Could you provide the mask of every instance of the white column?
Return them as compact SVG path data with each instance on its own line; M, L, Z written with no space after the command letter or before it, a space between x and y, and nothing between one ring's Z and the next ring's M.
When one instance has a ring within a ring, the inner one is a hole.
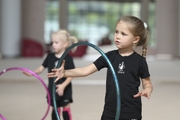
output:
M141 18L144 22L148 22L149 8L149 0L141 0Z
M20 55L20 48L21 30L21 0L1 0L0 13L1 11L1 33L0 37L1 41L1 52L2 56L7 57L16 57Z
M60 29L66 29L67 31L68 25L68 0L59 0L60 2L60 13L59 11L60 15L58 16L60 16L59 21L60 19Z
M157 48L157 59L172 59L178 55L178 22L179 24L178 17L178 8L179 10L178 1L180 0L172 0L174 1L166 0L156 0L156 27L155 25L157 32L156 30Z

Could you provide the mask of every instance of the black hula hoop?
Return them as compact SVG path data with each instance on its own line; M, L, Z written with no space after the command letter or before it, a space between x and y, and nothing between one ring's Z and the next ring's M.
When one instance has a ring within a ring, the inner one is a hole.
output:
M121 101L120 94L120 89L117 77L113 67L112 66L112 65L109 60L105 54L100 48L95 45L88 42L79 42L77 43L76 43L72 45L68 48L66 50L63 54L59 61L58 62L57 66L55 67L58 68L59 68L62 63L63 60L70 50L75 47L78 46L86 45L91 47L98 51L104 58L108 64L111 70L112 74L113 75L116 88L117 103L116 112L115 120L119 120L120 114ZM52 91L53 101L55 113L58 120L61 120L58 114L56 102L55 87L55 83L53 83ZM52 79L55 81L56 78Z

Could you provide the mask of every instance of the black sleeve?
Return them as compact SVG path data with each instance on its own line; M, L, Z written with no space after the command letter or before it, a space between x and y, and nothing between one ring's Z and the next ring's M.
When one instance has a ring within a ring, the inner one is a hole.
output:
M72 57L68 55L65 57L65 69L71 69L75 68L74 62Z
M149 69L145 58L143 58L141 63L140 70L140 76L141 78L145 78L150 77Z
M46 68L48 67L48 63L49 53L44 60L42 64L42 67L43 65L45 69Z
M101 70L101 69L106 67L107 69L109 67L107 62L105 58L102 56L101 55L98 59L93 62L96 67L98 70L98 71ZM110 51L110 52L105 53L106 57L110 60L111 63L112 60L114 55L114 51Z

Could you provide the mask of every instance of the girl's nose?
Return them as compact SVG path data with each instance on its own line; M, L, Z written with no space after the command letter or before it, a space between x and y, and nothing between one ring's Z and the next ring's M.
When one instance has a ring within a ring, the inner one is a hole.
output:
M122 36L119 34L120 33L116 34L116 38L118 38L118 39Z

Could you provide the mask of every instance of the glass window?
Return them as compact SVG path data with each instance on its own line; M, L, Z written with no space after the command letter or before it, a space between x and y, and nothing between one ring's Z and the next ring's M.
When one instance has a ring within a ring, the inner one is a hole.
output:
M92 1L69 1L68 14L68 30L71 34L76 36L81 40L88 41L96 45L98 45L100 40L104 37L108 35L109 39L113 41L113 37L116 23L119 18L124 15L132 15L136 16L140 18L141 8L141 4L138 2L114 2ZM46 10L45 31L45 41L47 44L51 42L50 36L51 32L56 31L59 29L59 0L49 0L51 1L46 1ZM148 25L150 32L150 37L149 46L153 47L157 44L154 38L155 30L154 26L155 22L155 7L154 2L150 2L149 7L149 16Z
M140 17L140 4L136 2L130 3L110 2L87 1L72 1L70 2L69 3L69 20L68 29L76 34L80 40L86 40L92 43L97 45L100 40L104 37L108 35L111 40L113 39L113 36L115 28L116 23L119 18L124 15L134 15L138 17Z
M51 42L51 33L58 30L59 28L59 13L58 15L59 11L59 2L57 1L46 1L45 9L46 13L45 17L45 21L44 26L45 24L44 35L45 43L48 44L52 43Z
M149 42L148 42L150 47L156 47L155 34L156 30L155 25L155 6L154 2L151 2L149 5L149 13L148 26L150 34Z

